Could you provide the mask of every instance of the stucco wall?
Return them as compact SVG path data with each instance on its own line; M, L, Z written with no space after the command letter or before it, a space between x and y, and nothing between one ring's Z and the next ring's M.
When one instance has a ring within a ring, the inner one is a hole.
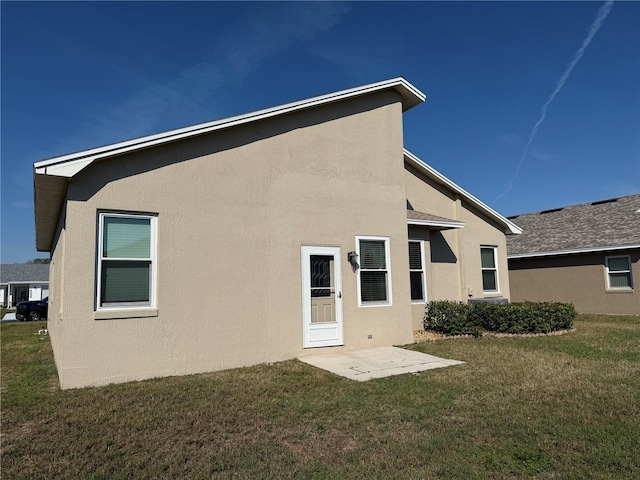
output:
M49 291L47 327L52 345L55 361L58 366L64 361L64 331L62 323L62 304L65 278L64 271L65 244L66 220L66 212L64 209L60 215L55 235L51 253L49 273Z
M301 245L340 246L342 259L344 347L332 347L332 351L412 342L407 247L405 180L402 165L402 111L396 92L381 93L262 121L92 164L69 182L65 243L67 254L64 259L65 285L64 307L53 339L62 387L67 388L178 374L202 372L288 359L310 353L302 349ZM104 319L105 313L95 311L95 271L97 212L101 210L150 212L158 215L157 309L148 311L149 317ZM355 235L389 236L393 306L357 308L356 278L345 258L348 251L355 250Z
M640 276L640 250L634 250L571 255L509 260L512 301L549 301L573 303L577 311L581 313L622 314L640 315L640 294L637 287ZM632 277L635 289L607 289L607 277L604 257L612 255L630 255L632 264Z
M509 273L507 260L506 237L502 229L496 226L492 222L463 202L459 208L458 220L465 222L465 228L460 231L462 249L461 254L463 265L462 298L466 294L468 298L489 298L498 297L510 299ZM483 292L480 250L480 246L497 246L498 258L498 292Z
M506 254L506 238L502 228L444 187L434 182L410 165L405 164L405 175L407 198L414 210L464 222L466 226L461 229L437 230L414 226L409 229L409 239L425 239L425 261L427 285L427 301L436 300L466 301L471 298L490 298L495 297L510 298L509 275ZM480 246L498 246L498 274L499 292L484 293L482 287ZM412 304L413 329L421 329L424 315L424 304Z

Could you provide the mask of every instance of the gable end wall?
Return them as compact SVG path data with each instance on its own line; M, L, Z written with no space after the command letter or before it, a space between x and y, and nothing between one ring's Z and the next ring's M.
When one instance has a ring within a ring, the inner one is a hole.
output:
M288 359L310 353L302 349L301 245L340 246L342 258L344 345L330 351L412 342L408 273L405 182L402 166L402 110L398 93L387 91L198 137L94 163L69 183L65 240L65 273L64 306L54 344L62 388L96 385L161 376L205 372ZM156 316L141 318L97 319L95 312L96 226L98 209L150 212L158 214L158 300ZM356 250L355 235L377 235L390 237L393 306L357 308L356 278L345 258L348 251Z
M412 226L409 230L409 238L425 240L425 259L427 290L427 301L436 300L449 300L466 302L470 298L510 298L509 275L506 252L506 237L503 229L445 187L431 180L409 164L405 164L405 175L407 198L414 210L464 222L466 226L462 229L438 230L430 230L426 227ZM480 252L480 245L498 246L498 273L499 293L483 293ZM424 304L412 304L413 329L421 329L424 315Z

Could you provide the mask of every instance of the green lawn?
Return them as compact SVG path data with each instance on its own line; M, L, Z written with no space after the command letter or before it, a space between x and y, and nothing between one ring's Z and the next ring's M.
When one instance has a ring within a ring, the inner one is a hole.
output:
M463 365L360 383L344 379L295 361L203 375L197 375L67 391L59 390L48 337L36 335L43 322L2 325L2 478L302 478L478 478L640 478L640 317L581 316L576 322L577 331L563 336L516 338L445 339L413 346L416 350L468 362Z

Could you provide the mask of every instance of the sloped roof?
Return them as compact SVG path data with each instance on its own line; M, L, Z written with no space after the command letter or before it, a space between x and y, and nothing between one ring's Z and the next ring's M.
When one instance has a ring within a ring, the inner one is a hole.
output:
M516 258L609 250L630 247L640 248L640 194L563 207L509 217L522 227L524 233L516 237L507 237L508 258Z
M440 229L459 228L463 228L466 223L456 220L450 219L427 213L416 211L412 209L407 209L407 214L408 224L413 225L423 225Z
M4 284L8 283L49 282L49 264L2 264L0 267L0 283Z
M495 221L504 228L504 232L508 235L517 235L521 233L520 227L502 215L439 172L406 149L404 149L404 157L405 161L412 165L437 183L444 186L484 214Z
M426 95L400 76L392 79L340 91L270 108L143 137L44 160L34 164L34 196L36 235L36 248L40 251L49 251L53 238L69 179L94 162L115 156L196 136L281 115L342 101L382 91L395 90L400 96L403 112L425 101Z

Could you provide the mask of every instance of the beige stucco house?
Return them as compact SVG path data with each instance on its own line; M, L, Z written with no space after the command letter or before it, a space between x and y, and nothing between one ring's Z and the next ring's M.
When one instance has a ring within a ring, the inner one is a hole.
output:
M509 217L525 230L522 235L508 238L508 257L512 301L556 301L573 303L577 311L584 313L640 315L640 291L637 287L637 282L640 277L640 194L557 208Z
M34 165L36 234L37 250L51 252L49 330L62 388L67 388L210 371L290 359L306 355L412 342L413 329L420 328L426 299L509 298L505 234L520 233L519 228L403 148L402 113L424 101L425 95L401 77L255 112L41 161Z

